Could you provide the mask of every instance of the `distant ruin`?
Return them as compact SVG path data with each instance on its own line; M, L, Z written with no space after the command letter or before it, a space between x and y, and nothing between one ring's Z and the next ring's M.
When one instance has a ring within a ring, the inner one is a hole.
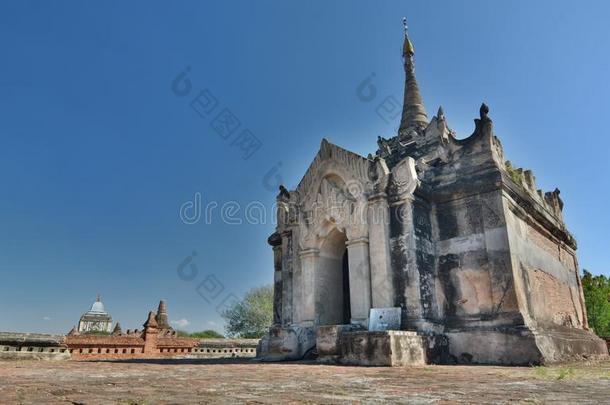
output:
M0 332L0 359L65 360L143 359L154 358L192 358L196 359L233 358L251 358L256 356L257 339L203 339L178 336L177 331L170 327L167 315L167 307L165 301L160 301L157 312L150 311L144 324L142 330L129 330L122 332L120 325L116 323L112 334L99 334L100 330L95 324L82 334L75 326L66 336L56 335ZM98 305L98 314L104 308ZM104 331L108 328L104 322ZM98 297L97 303L101 303Z

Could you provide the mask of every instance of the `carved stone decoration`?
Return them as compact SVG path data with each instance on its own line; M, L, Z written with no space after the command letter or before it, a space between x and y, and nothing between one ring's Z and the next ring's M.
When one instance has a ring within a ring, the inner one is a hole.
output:
M366 214L367 202L362 184L358 181L352 180L346 183L339 177L335 175L328 175L319 181L319 188L314 200L302 210L301 222L299 220L300 238L300 248L304 250L318 248L324 237L334 228L346 234L348 238L354 235L363 236L366 232L367 221Z
M388 184L390 172L386 163L384 159L379 157L375 157L371 163L369 169L369 177L373 187L372 188L373 193L380 193L385 192Z
M277 217L277 226L279 231L281 232L286 229L289 221L289 205L287 201L278 198L277 205L277 209L276 213Z
M288 190L282 185L280 185L279 188L279 193L278 198L288 199L290 198L290 194Z
M378 148L377 155L382 157L383 158L392 154L392 150L389 144L388 140L387 140L380 136L378 136L377 142Z
M407 157L394 167L392 171L391 184L392 182L392 189L396 196L400 198L407 195L411 195L415 190L419 184L419 182L415 166L415 161L412 157Z
M488 116L489 111L489 107L484 103L482 103L480 109L480 117L481 121L487 121L491 119Z
M275 232L269 236L267 240L268 244L273 247L280 246L281 246L282 240L281 235L277 232Z
M553 192L549 192L545 193L544 199L551 209L554 215L559 218L562 218L562 212L564 204L562 200L559 196L560 195L560 191L557 187Z

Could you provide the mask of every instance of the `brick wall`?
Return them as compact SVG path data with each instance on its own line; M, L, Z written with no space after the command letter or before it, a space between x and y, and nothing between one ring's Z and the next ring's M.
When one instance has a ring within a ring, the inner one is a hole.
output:
M151 352L144 352L146 334L132 335L107 336L91 335L74 335L66 337L66 344L73 359L80 360L115 359L154 358L168 358L179 357L202 358L255 357L258 339L201 339L177 337L169 337L159 334Z
M104 359L127 358L133 358L142 357L144 346L144 339L138 336L108 336L86 335L78 335L76 336L66 336L66 343L73 359Z
M66 342L73 359L109 359L132 358L169 357L179 354L190 353L192 348L198 344L200 339L168 337L158 337L152 346L151 350L147 353L144 352L146 338L150 339L150 335L143 334L133 335L106 336L90 335L85 335L67 336Z

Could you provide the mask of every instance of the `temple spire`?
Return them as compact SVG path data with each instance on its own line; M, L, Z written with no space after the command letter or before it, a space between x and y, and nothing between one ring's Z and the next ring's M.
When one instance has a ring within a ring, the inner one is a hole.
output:
M111 334L114 336L117 336L122 334L122 329L119 322L117 322Z
M403 108L401 121L399 129L399 134L411 129L423 128L428 124L428 120L415 76L413 56L414 56L414 48L408 36L408 28L406 22L406 18L403 18L404 32L403 54L405 73L405 86Z
M160 300L157 312L156 319L158 326L159 329L171 329L171 328L168 322L168 319L166 303L164 300Z

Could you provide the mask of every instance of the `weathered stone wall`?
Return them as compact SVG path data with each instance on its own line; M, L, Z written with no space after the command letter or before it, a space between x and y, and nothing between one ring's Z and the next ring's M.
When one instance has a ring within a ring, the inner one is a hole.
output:
M497 190L482 194L470 196L442 203L436 204L436 223L438 230L438 240L436 244L436 252L438 256L438 273L441 284L439 301L444 303L440 313L449 327L463 327L483 320L487 322L509 324L515 322L514 315L518 310L514 294L507 233L502 214L501 192Z
M560 326L582 328L586 326L585 311L583 303L576 259L574 249L557 237L521 207L510 195L506 194L505 198L507 225L512 256L513 271L519 281L517 291L521 306L527 322L533 326Z

